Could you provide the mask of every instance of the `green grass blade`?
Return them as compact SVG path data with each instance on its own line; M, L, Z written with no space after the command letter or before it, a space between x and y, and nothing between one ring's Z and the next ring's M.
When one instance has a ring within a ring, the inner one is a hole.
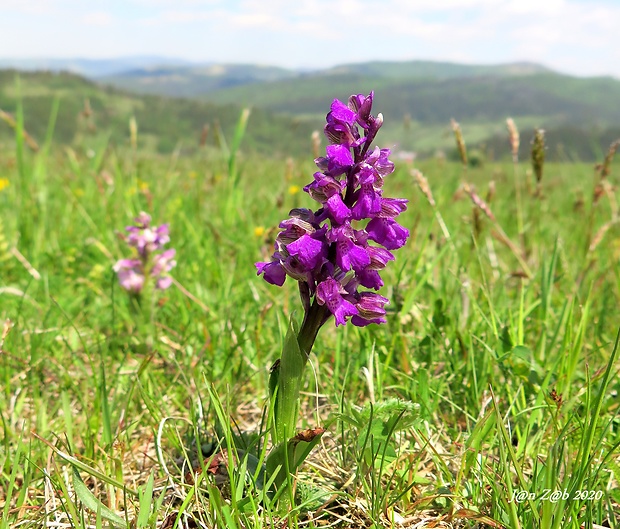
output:
M126 521L117 514L104 505L99 499L94 496L84 483L76 467L72 465L73 473L73 483L75 492L77 496L88 509L100 515L117 527L128 529Z

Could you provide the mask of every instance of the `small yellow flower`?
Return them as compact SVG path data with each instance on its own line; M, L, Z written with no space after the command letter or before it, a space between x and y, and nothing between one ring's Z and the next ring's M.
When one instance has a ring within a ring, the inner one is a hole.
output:
M198 172L194 170L193 170L189 172L189 178L193 179L197 178Z
M0 191L1 191L9 186L10 184L9 180L6 178L0 178Z
M144 192L148 192L149 190L149 186L147 182L140 180L138 180L138 184L140 191Z
M93 280L98 280L104 277L106 270L106 269L103 265L99 264L95 264L89 272L88 277Z
M261 237L265 232L265 228L262 226L258 226L254 228L254 235L257 237Z
M74 196L80 198L78 197L82 197L84 194L84 190L80 188L78 188L74 190Z
M298 194L301 188L299 186L295 185L291 185L288 190L289 194L292 195Z

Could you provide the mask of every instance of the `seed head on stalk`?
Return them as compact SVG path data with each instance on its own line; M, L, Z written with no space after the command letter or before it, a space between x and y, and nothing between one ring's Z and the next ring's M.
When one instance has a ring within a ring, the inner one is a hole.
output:
M513 161L516 164L518 161L518 157L520 142L520 137L519 132L515 123L512 118L507 118L506 122L509 134L509 140L511 148L512 155Z
M458 122L453 119L451 121L451 127L452 127L457 145L457 149L462 163L465 168L468 164L467 151L462 131Z
M532 149L531 153L532 167L539 187L542 179L545 156L545 132L542 128L537 128L532 142Z

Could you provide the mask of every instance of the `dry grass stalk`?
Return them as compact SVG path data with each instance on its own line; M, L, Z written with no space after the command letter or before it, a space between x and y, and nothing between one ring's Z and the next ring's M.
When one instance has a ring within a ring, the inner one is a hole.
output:
M133 115L130 119L129 123L130 139L132 149L136 150L137 148L138 127L137 122L134 116Z
M587 252L591 253L594 252L599 245L602 241L605 235L610 228L614 225L620 222L620 218L614 218L601 226L597 232L592 240Z
M616 188L607 180L603 180L603 187L604 191L608 198L612 215L614 219L618 217L618 206L615 192Z
M19 251L16 247L12 247L10 252L22 265L35 280L41 280L41 275Z
M314 130L311 137L312 142L313 154L314 158L318 158L320 154L320 146L321 142L320 135L319 131Z
M601 198L605 195L607 196L612 214L612 217L615 218L618 214L618 206L615 194L615 187L607 179L603 179L597 183L594 189L592 201L593 205L597 205Z
M544 137L545 131L538 127L535 131L534 137L532 141L532 147L531 156L532 166L537 183L537 187L539 187L542 179L545 157L545 139Z
M200 140L199 143L200 147L204 147L208 138L210 127L208 123L203 125L201 132Z
M4 348L3 350L5 340L9 333L13 325L12 321L11 320L7 318L4 323L3 326L2 334L0 338L0 353L4 353Z
M496 223L496 218L488 205L475 191L467 182L463 186L464 191L469 195L474 205L482 211L492 222Z
M288 157L286 161L285 177L285 181L290 182L293 178L294 168L295 166L294 161L292 157Z
M86 119L87 119L93 115L93 113L89 98L85 98L83 110L81 112L81 116L82 116Z
M496 218L489 206L475 191L467 182L463 186L464 191L469 195L474 205L481 210L494 225L495 231L491 233L495 238L507 247L515 257L519 263L526 277L531 278L533 275L523 256L521 251L517 245L511 240L498 223Z
M487 194L485 199L488 205L491 203L495 195L496 191L496 185L494 180L489 181L489 188L488 186Z
M509 134L509 138L513 160L514 164L518 162L518 155L520 143L520 139L519 132L513 119L511 118L507 118L506 122Z
M619 219L613 219L606 223L601 226L592 240L588 249L588 253L592 253L597 247L601 242L605 236L605 235L614 224L617 224Z
M464 166L467 166L468 161L466 147L464 139L459 123L452 119L451 122L452 129L454 133L460 158Z
M28 146L31 150L37 152L39 149L39 145L25 129L22 132L24 140ZM12 129L16 129L17 125L15 118L10 114L0 109L0 119L9 125Z
M437 221L446 240L452 242L451 236L443 218L438 210L428 181L421 171L412 168L411 174L414 178L418 186L427 199L429 203L434 210Z
M482 232L482 226L483 228L482 221L479 207L473 206L472 209L472 218L474 237L477 240Z
M426 197L428 201L431 206L435 207L436 204L429 185L428 181L421 171L414 169L411 172L411 173L420 189Z
M620 139L612 142L607 153L603 163L596 166L596 168L599 172L601 180L606 179L609 175L611 171L610 167L617 149L620 147Z

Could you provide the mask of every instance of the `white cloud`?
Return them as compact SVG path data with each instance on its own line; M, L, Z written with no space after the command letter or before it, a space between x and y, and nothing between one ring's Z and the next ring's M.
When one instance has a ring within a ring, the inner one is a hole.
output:
M144 6L151 8L156 7L172 8L195 7L201 7L205 6L209 7L223 3L223 0L131 0L131 3Z
M97 26L101 27L110 26L114 22L114 18L109 12L101 11L96 11L87 13L81 17L81 21L86 25Z
M55 11L55 7L50 0L0 0L0 10L7 12L12 12L41 15Z
M236 27L243 29L246 28L259 28L271 30L281 30L285 29L285 20L269 13L241 13L239 14L232 14L227 17L229 22Z
M24 23L16 23L34 49L41 46L40 28L36 29L33 20L43 21L43 17L30 15L48 13L56 22L50 26L66 35L73 35L81 26L104 25L114 30L121 24L133 24L134 32L118 34L117 48L127 54L142 53L146 50L199 60L237 62L258 61L271 64L327 66L338 63L376 59L386 60L411 58L453 60L482 63L529 60L584 73L614 72L620 77L617 40L617 26L620 19L620 2L607 0L414 0L296 0L132 0L125 2L84 2L80 0L0 0L0 12L17 21L23 15ZM101 49L94 41L83 40L83 51ZM64 54L71 55L74 49L68 49Z

